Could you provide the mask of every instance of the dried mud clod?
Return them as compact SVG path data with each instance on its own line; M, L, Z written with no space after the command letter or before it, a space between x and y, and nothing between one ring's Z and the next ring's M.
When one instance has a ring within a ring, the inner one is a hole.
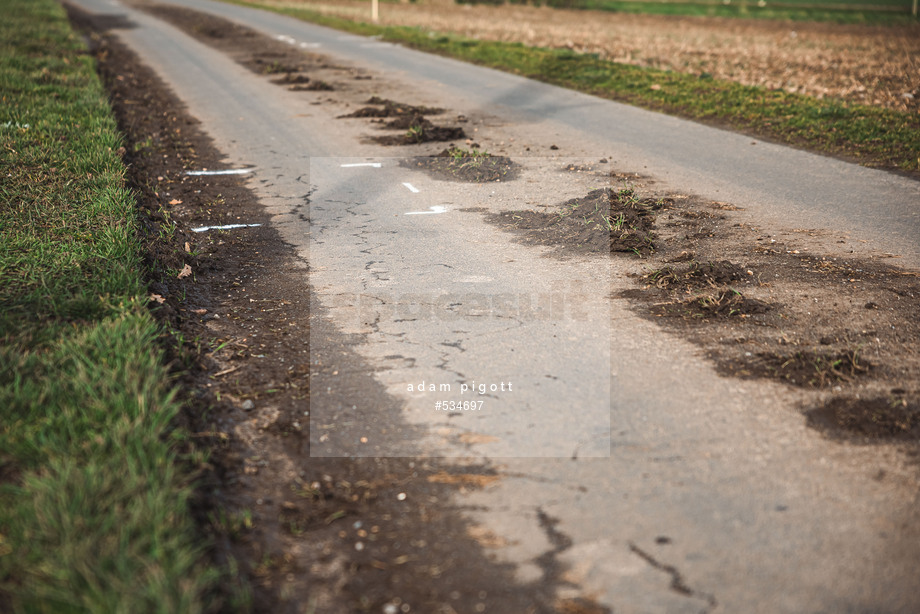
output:
M727 260L703 262L692 260L686 264L678 266L669 265L651 272L642 277L657 288L676 288L680 289L706 287L717 287L738 282L744 280L747 275L746 271L738 265Z
M670 201L664 199L640 199L632 189L619 189L603 188L589 192L586 196L564 202L556 213L547 213L532 211L509 211L487 216L486 220L507 229L522 234L524 243L553 246L577 253L628 253L643 257L655 252L657 236L654 230L657 212L667 207Z
M765 314L771 310L773 306L763 301L746 297L740 292L731 288L727 288L704 293L692 298L662 305L656 310L657 314L663 316L675 316L696 319L704 321L709 318L729 318L736 317L745 318L757 315Z
M627 298L648 298L642 294L653 288L662 299L650 308L654 316L683 318L703 324L713 318L748 317L765 314L773 309L775 305L756 299L747 297L735 287L749 282L754 273L728 260L701 262L692 259L688 262L675 265L670 264L640 276L648 284L645 291L628 291L622 295Z
M250 68L254 69L255 71L265 75L288 74L297 73L305 68L299 64L291 63L282 58L275 59L273 54L264 54L270 57L261 57L257 56L252 60Z
M375 106L365 106L351 113L339 117L341 118L380 118L403 117L438 115L445 113L443 109L430 107L411 105L374 96L367 100L366 104Z
M640 255L647 255L656 250L657 234L653 231L656 221L656 213L667 206L667 201L662 199L639 198L634 190L628 188L617 190L607 188L603 190L609 203L609 220L601 218L609 228L610 252L630 252ZM603 195L590 193L586 202L575 201L581 209L584 204L591 205L593 200Z
M311 80L301 73L332 68L321 56L297 49L284 42L267 37L247 27L216 16L177 6L154 4L140 4L140 8L176 26L216 49L227 53L248 70L261 75L285 75L271 81L278 85L285 86L292 91L330 91L335 89L326 82L316 79Z
M848 429L862 437L918 441L920 435L912 411L916 404L902 396L890 401L890 411L879 401L881 389L915 379L920 363L915 349L920 338L920 292L915 271L893 267L870 258L821 253L810 246L809 238L822 236L819 231L800 229L773 234L729 217L738 207L677 195L659 221L656 262L644 272L630 275L642 285L619 292L642 316L679 333L701 347L721 375L735 378L770 380L792 386L813 397L834 393L833 404L819 404L806 424L811 427L842 433ZM891 437L875 433L872 429L894 433Z
M723 361L721 366L724 373L743 378L769 378L797 387L822 389L843 384L854 384L857 379L870 373L873 367L872 363L862 357L856 349L829 351L800 350L787 353L766 351L759 352L751 356L750 360L733 365Z
M277 78L270 81L274 84L284 86L290 91L333 91L334 87L322 80L314 79L302 74L292 73L286 73L283 77Z
M476 149L466 150L455 147L450 147L433 156L419 156L400 162L403 167L423 170L435 178L464 182L477 183L508 181L516 177L517 173L517 165L509 158L502 156L496 156Z
M325 81L319 80L312 80L309 84L303 85L293 85L286 88L291 91L334 91L335 87Z
M441 142L465 139L466 135L463 129L459 127L444 127L436 126L421 115L416 115L403 125L407 126L404 133L400 135L372 137L372 141L382 145L392 146L397 145L410 145L428 142Z
M308 76L291 72L288 72L282 77L274 79L271 82L278 85L304 85L309 83L312 81Z
M374 96L367 101L368 105L348 114L339 116L339 118L372 118L376 119L395 118L381 126L385 129L404 130L404 134L372 137L369 141L388 146L410 145L428 142L442 142L465 139L466 135L462 127L436 126L426 117L430 115L438 115L444 113L443 109L405 104Z
M915 439L920 437L920 405L910 401L902 395L891 395L863 399L848 397L836 397L823 404L805 411L807 425L833 438L851 440L857 438L873 441Z

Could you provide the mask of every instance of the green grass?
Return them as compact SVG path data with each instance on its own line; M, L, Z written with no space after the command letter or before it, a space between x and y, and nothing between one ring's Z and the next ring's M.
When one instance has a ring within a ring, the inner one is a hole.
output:
M304 9L230 0L239 4L276 11L307 21L364 35L490 67L591 94L747 133L762 138L826 154L844 157L868 166L897 169L908 172L920 172L920 115L830 99L820 100L812 97L714 79L706 74L698 75L643 68L607 61L590 54L579 54L569 50L529 47L519 43L481 41L448 34L407 27L381 26L321 15Z
M807 21L820 21L853 24L896 25L916 23L916 18L911 15L912 0L764 0L760 2L756 0L544 0L539 3L550 7L632 13L683 16L773 19ZM459 0L458 3L481 4L502 4L500 0ZM524 4L524 0L510 0L508 4Z
M117 153L122 143L90 58L55 0L6 0L0 30L0 444L0 611L22 612L201 612L216 575L202 563L202 547L188 509L192 478L178 461L183 435L171 426L180 407L174 398L156 341L161 332L145 306L141 248L137 232L133 197L124 186L124 167Z

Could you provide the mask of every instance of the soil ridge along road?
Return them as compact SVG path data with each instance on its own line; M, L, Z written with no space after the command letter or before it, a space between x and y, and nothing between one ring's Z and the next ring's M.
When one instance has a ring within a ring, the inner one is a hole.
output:
M721 204L744 233L754 222L765 237L792 237L829 258L888 253L915 264L917 182L797 152L541 85L233 6L190 0L183 5L231 18L268 36L265 54L208 48L152 14L168 20L170 11L147 5L148 13L98 0L79 0L91 12L123 15L133 27L116 31L177 93L233 166L251 169L249 183L278 233L309 267L312 286L310 357L310 436L290 430L276 457L248 459L264 478L274 463L280 476L342 454L390 464L401 454L451 457L440 471L421 459L413 470L430 484L461 485L458 493L428 492L412 522L453 521L462 509L465 535L513 569L518 586L535 588L548 580L553 594L540 593L534 611L909 611L917 606L913 570L918 559L916 467L906 447L842 445L804 427L796 406L812 393L759 379L720 378L692 344L637 316L623 300L606 300L641 272L641 260L607 260L607 253L559 253L501 233L483 219L484 212L522 218L522 204L538 209L560 202L583 207L590 187L622 195L622 180ZM509 156L519 167L505 182L467 184L443 181L412 168L411 156L432 156L451 143L417 143L438 132L422 122L411 123L398 152L380 143L382 123L355 113L382 100L409 102L457 144ZM414 396L406 384L489 384L486 414L434 414L430 397ZM545 308L578 308L561 319L495 309L494 298L549 295ZM534 394L538 382L504 377L511 367L540 379L543 405L526 398L529 415L509 401L517 391ZM370 552L370 530L356 519L337 546ZM336 558L334 535L326 543L327 582L348 574L347 555ZM268 41L309 52L295 71ZM290 530L292 560L310 561L310 547ZM312 591L293 574L285 590L308 603ZM671 201L662 215L710 219ZM373 551L378 570L409 561ZM257 442L260 429L239 423L232 432ZM482 611L504 611L494 595L484 591ZM658 205L629 200L628 206L648 217ZM727 266L702 273L715 281L735 275ZM534 340L557 345L561 357L543 355ZM752 298L743 314L757 320L763 311ZM383 583L420 584L390 571ZM604 416L585 414L599 397L605 401ZM321 478L304 490L334 489ZM366 607L402 607L392 598ZM360 475L347 482L360 499ZM881 217L865 209L868 201L886 211ZM906 380L904 395L915 394L916 380ZM287 501L274 501L272 510L283 515ZM649 242L667 238L663 223ZM251 359L273 360L271 347ZM820 229L793 236L789 227ZM394 498L413 504L404 487ZM354 582L343 590L354 597L360 590ZM547 283L528 295L527 283ZM853 360L847 378L863 364Z

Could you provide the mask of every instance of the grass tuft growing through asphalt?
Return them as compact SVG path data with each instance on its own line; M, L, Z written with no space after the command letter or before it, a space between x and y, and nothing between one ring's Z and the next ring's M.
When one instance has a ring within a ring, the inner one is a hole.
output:
M183 435L172 426L178 410L156 340L160 331L147 310L133 197L124 186L124 165L119 157L120 137L89 56L55 0L7 0L0 28L0 375L0 610L18 612L200 612L216 575L203 563L202 551L188 507L191 478L178 461Z
M831 99L820 100L812 97L714 79L710 76L659 70L618 63L565 49L530 47L520 43L474 40L447 33L407 27L374 25L321 14L289 5L231 0L224 1L270 10L322 25L405 45L614 100L739 131L759 137L809 150L854 160L864 165L920 173L920 114L892 110Z

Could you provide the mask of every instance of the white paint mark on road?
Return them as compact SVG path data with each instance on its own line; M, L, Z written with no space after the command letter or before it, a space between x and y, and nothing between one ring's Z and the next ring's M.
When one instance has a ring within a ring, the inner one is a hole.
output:
M285 35L277 35L276 38L277 40L290 44L296 44L296 40L293 38L289 36Z
M245 169L233 169L217 170L187 171L185 175L194 176L203 176L226 175L235 175L246 174L251 172L255 169L249 168Z
M366 167L381 168L383 163L375 162L368 162L366 163L356 163L340 164L341 168Z
M228 230L232 229L243 228L259 227L263 224L234 224L214 226L205 226L193 228L191 230L197 233L203 232L211 230Z
M495 281L492 277L487 276L475 275L468 276L462 277L456 280L459 283L485 283Z
M447 208L443 206L433 206L429 207L430 211L408 212L404 215L415 215L436 214L445 213L447 210Z
M410 183L404 182L402 185L406 187L410 192L414 193L418 193L421 191L420 190L416 188Z
M320 43L312 42L314 43L301 42L298 47L305 48L318 48L322 46L322 44Z

